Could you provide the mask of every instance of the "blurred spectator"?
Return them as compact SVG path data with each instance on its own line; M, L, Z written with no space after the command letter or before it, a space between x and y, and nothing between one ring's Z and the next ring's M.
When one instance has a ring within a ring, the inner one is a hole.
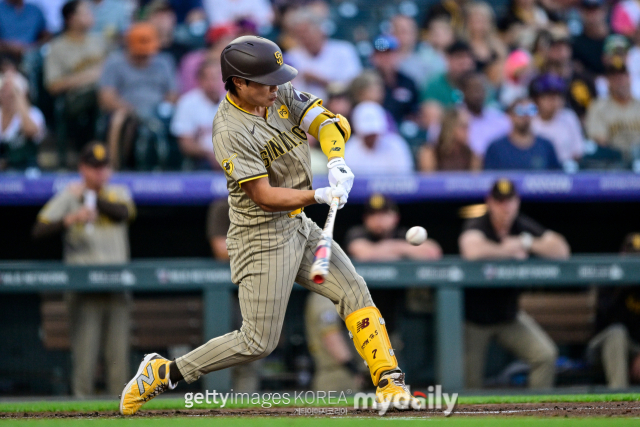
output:
M476 156L482 158L491 142L507 134L511 131L511 122L508 116L500 110L492 106L485 104L487 80L483 73L476 72L470 72L461 79L461 87L463 94L465 107L470 114L468 134L469 146Z
M176 15L170 4L165 0L153 0L146 9L146 21L155 27L158 35L159 40L160 52L170 55L177 64L190 48L177 42L174 37L177 20Z
M34 239L62 234L64 243L64 263L79 265L110 264L123 264L129 261L128 222L135 217L135 208L127 187L108 184L111 174L106 146L100 143L93 143L86 146L81 154L79 168L81 181L70 184L46 204L40 212L33 230ZM70 329L73 372L72 383L74 396L81 397L92 395L94 391L94 377L99 355L100 343L104 342L104 351L107 389L110 395L118 395L129 375L129 346L131 293L115 293L67 293L66 298L70 315Z
M89 2L95 21L91 31L100 34L113 46L121 39L131 24L131 10L128 6L126 0L90 0Z
M538 31L548 26L549 19L544 9L539 6L535 0L510 0L507 12L498 22L498 28L503 32L506 43L513 48L522 48L529 49L533 48L534 42Z
M344 247L353 259L360 261L391 261L403 259L422 260L433 260L442 258L442 251L438 243L431 239L418 246L412 245L405 240L406 229L398 226L400 219L398 208L394 201L380 194L373 194L365 207L363 218L363 225L353 227L347 231Z
M348 88L348 92L354 106L362 102L370 101L382 105L385 95L385 91L383 79L378 72L366 68L360 75L353 79ZM397 126L393 117L390 112L385 110L387 129L391 131L397 131Z
M155 27L147 23L137 23L132 26L127 36L127 49L123 52L113 52L106 61L99 84L100 88L99 98L102 108L111 115L109 134L109 145L114 166L119 167L121 154L127 156L132 148L132 137L128 132L137 125L128 118L135 116L142 120L154 118L159 107L165 103L175 103L177 96L174 67L171 59L165 55L158 54L159 42ZM127 120L127 137L122 139L121 134ZM124 148L121 153L118 146L122 144Z
M602 57L605 40L609 34L609 30L605 0L581 0L580 5L580 13L582 18L583 28L583 32L573 39L573 58L580 63L584 70L599 76L605 72Z
M181 94L198 87L197 71L203 62L207 60L214 60L219 61L220 55L223 49L233 40L238 37L241 29L237 24L226 24L216 27L212 27L206 32L205 40L207 48L188 53L182 59L178 73L178 78Z
M191 24L198 23L206 20L206 14L203 5L203 0L169 0L169 2L176 15L178 25L184 23Z
M46 30L46 21L42 11L35 5L23 2L25 0L5 0L0 3L0 53L5 53L19 60L29 50L37 45L46 41L50 37L50 33Z
M465 289L465 367L466 387L479 389L483 383L486 355L490 341L495 339L500 345L530 365L528 384L530 388L549 388L553 386L555 374L555 363L558 351L553 341L531 317L518 308L519 289L514 288ZM469 220L465 223L459 242L461 256L468 261L510 259L523 260L532 257L555 259L567 259L570 255L570 249L564 238L559 234L545 228L533 220L519 212L520 199L513 183L505 178L496 182L486 199L487 213L480 217Z
M24 169L28 167L37 167L37 147L43 138L46 132L44 116L38 108L31 106L27 96L28 88L26 78L12 71L7 71L0 78L0 171L11 169Z
M208 60L201 65L198 71L198 87L184 94L177 102L175 113L172 119L171 128L172 134L178 138L180 148L184 156L193 160L195 169L209 169L214 168L219 169L219 164L216 160L213 152L212 135L213 118L218 110L218 105L224 91L219 61Z
M583 156L584 140L579 119L573 111L564 107L564 96L566 89L565 81L560 77L552 74L543 74L532 81L530 92L538 110L538 116L534 117L531 125L533 133L550 141L554 146L558 160L562 163L579 160Z
M447 111L444 115L438 139L435 146L428 145L421 148L419 155L420 170L425 172L444 171L461 171L480 170L482 165L481 161L473 152L469 146L469 125L470 117L466 110L453 108Z
M388 130L385 112L382 106L374 102L366 101L359 104L354 108L351 121L355 134L351 138L345 149L345 157L350 160L350 166L354 174L405 174L413 172L414 168L413 158L408 146L404 139L396 133Z
M506 108L519 98L528 96L528 86L532 77L535 72L531 55L528 51L521 49L517 49L510 53L504 63L504 76L498 89L498 99L501 105Z
M37 6L42 12L45 18L47 31L51 34L56 34L62 31L64 24L61 12L63 7L68 0L26 0L26 2Z
M371 57L371 63L383 78L385 94L383 105L386 110L391 113L397 125L408 119L412 118L418 111L418 102L419 94L417 89L413 80L398 70L400 57L398 51L399 45L394 36L382 35L375 39L374 44L374 51Z
M469 45L477 70L484 71L487 65L493 62L497 59L506 57L507 53L506 48L497 33L494 11L488 3L479 1L467 4L465 8L465 22L464 33L466 41Z
M552 170L561 168L553 144L546 139L534 134L532 130L532 119L536 116L538 111L536 105L528 98L521 98L513 103L508 110L512 125L512 131L506 136L491 143L486 152L484 160L484 170Z
M80 0L73 0L66 3L62 10L64 21L64 32L52 40L49 52L45 59L44 70L46 87L52 95L64 97L63 119L66 123L65 129L74 129L57 137L74 141L67 146L77 153L81 146L93 139L95 135L95 125L99 112L97 100L97 85L107 53L107 46L102 34L89 34L94 21L88 1Z
M445 19L449 21L451 26L455 31L458 34L462 33L464 29L464 7L470 0L441 0L441 1L433 4L428 10L425 17L423 28L428 28L433 21L439 19Z
M618 150L623 153L623 158L628 161L634 157L633 149L637 150L640 143L640 101L631 98L630 78L623 58L617 58L605 70L609 86L609 96L605 99L599 99L593 102L588 111L585 121L586 135L600 145Z
M223 0L203 0L204 9L210 25L215 26L235 21L242 18L248 19L254 22L259 28L266 29L271 26L274 18L274 13L269 0L237 0L233 1Z
M603 366L608 386L612 389L625 389L629 387L630 380L636 383L640 383L640 287L636 285L621 287L603 287L598 290L598 304L596 322L597 335L589 342L587 354L591 362ZM625 238L622 249L622 254L637 257L640 252L640 233L630 233Z
M462 102L462 95L459 89L460 79L463 75L474 68L474 63L470 48L465 42L457 41L447 48L447 72L442 74L429 82L422 92L422 101L435 101L439 103L444 107L450 107Z
M618 65L622 59L622 63L626 63L628 51L631 46L627 38L618 34L611 34L605 38L602 59L606 75L606 70L611 65ZM606 76L598 76L595 81L597 93L599 98L607 98L609 94L608 82Z
M570 107L578 116L582 121L590 104L595 99L597 94L594 80L588 73L577 71L572 58L572 47L570 39L566 36L562 35L552 35L547 52L546 62L544 66L545 71L561 76L565 81L568 89L565 94L567 102Z
M392 35L398 40L399 46L398 52L399 58L398 71L412 79L416 87L420 88L433 78L446 71L446 61L444 53L444 49L454 41L453 33L447 21L435 20L431 22L428 32L427 42L418 43L418 28L414 19L403 15L396 15L391 19L392 29Z
M299 90L312 93L322 99L326 96L326 86L330 83L334 82L347 84L361 72L362 68L358 54L354 46L349 42L340 40L328 39L321 26L322 22L309 10L304 8L293 13L290 18L289 24L292 32L296 37L298 45L288 51L285 55L286 62L298 70L298 76L291 82Z
M627 55L627 67L630 73L632 94L635 99L640 99L640 3L636 0L625 0L616 4L612 13L612 26L613 30L630 38L634 45L629 51Z
M343 392L360 390L364 380L364 376L360 371L362 364L356 362L355 350L348 337L344 323L338 314L335 306L331 300L314 292L310 292L304 310L305 328L309 352L315 363L315 370L311 386L311 390Z

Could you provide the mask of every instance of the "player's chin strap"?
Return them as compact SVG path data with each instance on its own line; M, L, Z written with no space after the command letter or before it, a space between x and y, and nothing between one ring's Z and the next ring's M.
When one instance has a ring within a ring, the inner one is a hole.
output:
M389 339L384 320L376 307L371 306L360 309L348 315L345 320L346 325L357 351L364 360L366 365L369 367L372 379L374 385L377 386L382 375L391 372L400 372L397 361Z

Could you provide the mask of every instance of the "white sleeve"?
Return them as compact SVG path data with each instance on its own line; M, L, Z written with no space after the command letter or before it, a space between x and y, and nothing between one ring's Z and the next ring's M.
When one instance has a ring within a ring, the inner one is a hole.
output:
M190 113L191 107L189 104L188 94L184 94L178 101L174 115L172 119L170 128L172 134L177 137L190 136L194 136L197 130L197 126L193 119L193 115Z
M413 157L408 145L406 141L401 136L397 134L393 134L393 142L394 162L396 166L396 170L400 173L408 173L413 172L415 167Z
M362 70L362 66L357 52L354 46L348 42L342 42L340 47L341 51L339 57L340 79L338 81L348 83L360 74Z
M38 133L36 135L33 140L37 145L44 139L46 132L46 126L44 117L42 112L36 107L31 106L30 110L29 115L36 125L38 129Z
M584 149L584 139L579 119L576 114L573 110L567 109L566 112L570 129L571 135L571 153L572 157L582 157Z

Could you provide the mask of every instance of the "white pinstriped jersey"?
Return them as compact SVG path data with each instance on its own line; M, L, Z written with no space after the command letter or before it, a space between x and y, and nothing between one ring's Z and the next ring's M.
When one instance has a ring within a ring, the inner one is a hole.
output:
M271 224L275 227L282 227L284 224L274 225L282 221L291 222L288 212L265 212L251 200L241 188L242 183L262 177L268 177L271 186L305 190L312 189L312 176L310 162L310 151L306 135L300 126L301 120L309 109L322 101L312 95L295 90L290 83L278 86L276 102L267 109L267 119L249 113L236 106L227 95L221 103L213 123L213 142L215 154L226 173L229 198L231 227L258 226L264 224ZM229 235L233 235L235 230L230 230Z

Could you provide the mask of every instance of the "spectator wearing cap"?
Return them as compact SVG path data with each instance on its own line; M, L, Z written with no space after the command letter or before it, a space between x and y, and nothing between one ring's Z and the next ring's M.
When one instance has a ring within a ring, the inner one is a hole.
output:
M552 143L555 149L558 160L562 163L580 160L583 154L584 142L580 121L574 111L564 107L566 86L564 80L560 77L550 73L541 75L532 81L530 88L530 93L538 109L538 115L533 118L531 125L533 133L546 139Z
M589 72L595 75L602 75L604 72L604 64L602 60L602 55L606 38L610 32L609 26L607 20L607 14L606 5L604 0L581 0L580 5L580 14L582 19L583 29L582 33L575 37L572 42L573 48L573 57L577 62L581 64L585 71Z
M481 169L482 163L480 159L475 155L469 146L469 127L470 115L466 110L453 108L446 111L443 118L442 123L437 142L434 146L422 146L419 153L419 158L420 170L425 172L444 171L473 171Z
M626 64L628 52L630 47L629 41L626 37L619 34L610 34L605 40L602 59L605 69L605 74L610 65L616 66L622 62ZM599 99L608 97L608 84L606 76L598 76L596 79L596 85Z
M518 307L520 290L516 288L465 289L465 374L466 386L470 388L482 388L488 345L493 340L531 366L527 385L531 388L551 388L554 382L557 347L551 339L532 318ZM520 200L513 181L501 179L495 182L486 198L487 211L483 216L468 220L464 225L459 241L460 252L463 259L471 261L512 259L523 260L533 257L552 259L567 259L570 255L570 247L561 235L544 227L520 212Z
M64 21L64 32L52 40L44 65L45 83L47 89L53 96L59 96L63 104L63 119L65 123L64 129L74 131L59 132L57 137L76 153L85 144L94 138L95 126L99 112L97 100L97 89L103 65L107 55L107 43L101 34L89 33L95 21L87 0L73 0L66 3L62 9Z
M43 13L40 8L23 0L5 0L0 3L0 52L9 55L17 60L21 60L23 55L36 46L45 42L50 38L50 34L47 30L46 25L46 20Z
M148 23L141 22L132 25L127 35L127 49L123 52L113 52L107 59L99 83L99 97L101 108L111 115L108 141L114 166L119 166L121 156L128 157L133 147L131 134L135 133L135 119L148 120L156 117L159 106L176 103L177 94L174 65L171 59L165 55L158 54L160 46L156 28ZM128 135L122 136L125 120L129 126L123 131ZM121 154L119 147L124 144Z
M219 60L222 50L233 40L239 36L241 28L234 23L209 28L205 36L206 49L200 49L185 55L181 60L178 73L178 81L181 94L198 87L198 83L197 72L202 63L209 60Z
M384 108L391 113L396 124L400 125L403 121L408 120L414 117L418 111L419 93L413 80L398 70L400 57L398 50L400 45L395 37L388 35L380 35L374 41L374 50L370 59L372 64L381 76L383 80L385 93L383 104Z
M509 107L508 113L512 123L512 131L506 136L491 143L486 152L484 160L484 170L551 170L560 169L561 165L558 160L554 146L550 141L533 133L531 122L538 112L536 105L528 98L520 98Z
M516 49L509 54L504 62L503 77L504 77L497 88L498 95L498 99L502 107L506 109L517 99L528 96L528 85L535 72L532 55L527 50L521 49Z
M30 104L27 93L28 88L26 79L15 71L5 71L0 78L0 123L3 123L0 127L0 171L11 170L21 170L31 167L37 167L37 147L44 137L46 130L44 116L38 108Z
M616 32L630 38L634 45L629 50L627 56L627 66L631 79L632 94L635 99L640 99L640 3L635 0L625 0L616 4L612 11L612 29Z
M365 207L363 218L363 225L354 227L348 230L345 239L345 246L350 256L359 261L391 261L403 259L422 260L435 260L441 258L443 252L437 242L431 239L418 246L411 245L405 239L406 229L399 226L400 214L397 206L393 200L380 194L373 194Z
M593 77L587 73L577 70L572 57L572 46L570 38L563 34L552 34L548 48L544 66L544 71L548 73L552 73L562 77L565 81L567 88L565 93L567 105L583 120L588 107L597 96L595 84Z
M490 143L497 139L506 135L512 130L511 122L508 116L501 110L491 105L486 105L488 83L486 76L482 73L476 71L472 71L464 75L461 79L461 89L463 94L464 106L469 113L469 121L468 136L469 146L475 155L480 158L483 158Z
M447 72L440 75L428 83L422 92L422 101L435 101L445 108L454 106L462 102L462 95L460 89L460 79L466 73L474 69L475 65L469 46L465 42L457 41L448 47L446 52L447 64Z
M109 184L111 172L108 153L105 145L101 143L89 143L81 152L79 166L81 180L70 184L51 199L39 213L32 233L35 238L63 235L64 263L76 265L104 265L123 264L129 261L128 223L135 217L135 208L127 187ZM70 330L72 358L72 384L74 396L81 397L92 395L95 387L94 375L101 342L105 343L104 350L107 390L110 395L117 395L128 378L129 370L129 347L131 294L122 293L70 293L66 295L70 316Z
M90 31L93 33L101 34L109 44L111 49L115 48L131 25L132 11L128 8L126 3L119 0L89 0L88 3L94 17L94 24Z
M603 367L608 387L612 389L628 389L630 381L636 383L640 382L640 285L620 287L603 287L598 290L596 325L597 334L589 342L587 352L588 358L591 363ZM621 252L623 256L637 257L640 253L640 233L629 233L624 240Z
M399 58L398 71L412 79L416 87L421 88L429 81L447 70L444 49L455 40L450 25L447 21L433 21L427 33L427 40L419 43L419 36L416 22L413 18L400 14L394 16L391 20L392 30L391 34L398 40L399 45L398 54Z
M210 60L203 63L198 71L198 87L181 96L177 103L175 112L171 124L171 132L178 140L181 151L184 156L192 160L195 169L219 169L219 164L216 160L213 152L212 133L213 118L218 110L218 105L223 96L224 90L219 62Z
M340 83L347 84L361 72L362 68L358 54L353 44L342 40L328 39L322 28L322 20L308 8L301 8L300 10L293 12L288 21L292 34L295 34L298 45L285 53L285 61L298 70L298 74L292 83L299 90L315 94L323 100L326 95L326 86L331 83Z
M633 159L634 153L640 143L640 101L633 99L631 95L630 78L623 58L620 57L613 59L606 69L606 77L608 82L609 94L608 98L595 100L588 110L585 122L587 136L602 146L613 148L621 152L624 160L629 161Z
M352 116L352 123L355 133L345 148L345 157L350 159L350 166L354 174L362 174L369 175L378 174L382 175L405 174L413 172L414 168L414 161L410 150L405 140L399 135L388 130L385 111L378 103L366 101L359 104L354 108Z

